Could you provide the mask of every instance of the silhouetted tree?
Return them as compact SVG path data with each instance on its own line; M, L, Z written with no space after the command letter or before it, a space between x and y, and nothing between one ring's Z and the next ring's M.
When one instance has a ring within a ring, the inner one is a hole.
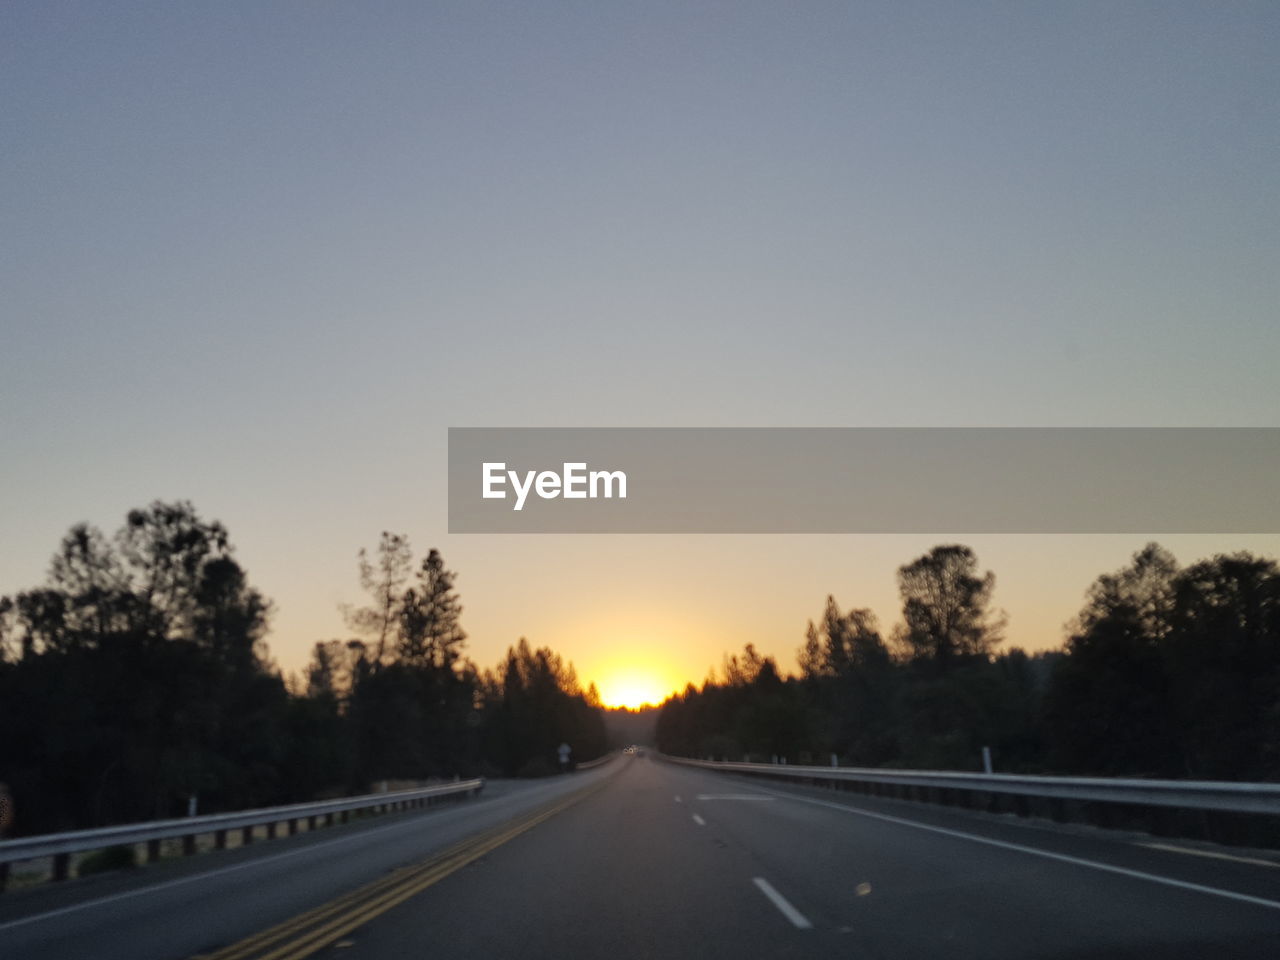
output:
M462 652L464 641L454 575L432 549L414 574L407 538L384 533L373 558L361 552L359 574L372 602L347 614L362 637L316 644L302 680L289 689L270 660L265 640L270 608L235 558L225 527L202 519L189 502L178 501L130 511L120 531L111 539L84 523L73 527L58 545L45 586L0 598L0 764L18 804L17 831L27 833L178 814L193 793L206 811L261 805L367 788L384 778L418 779L481 771L487 723L498 730L502 708L519 718L500 736L515 748L498 756L516 772L539 772L529 764L566 739L579 759L589 759L606 749L598 693L581 691L572 667L550 650L513 649L514 681L509 687L486 685Z
M354 631L370 638L369 665L374 672L391 660L397 647L397 633L403 622L405 590L412 568L412 552L406 537L384 531L381 535L375 559L371 560L363 547L358 554L359 581L362 587L371 597L372 603L364 607L345 609L348 624Z
M398 648L401 659L406 663L442 669L452 668L467 635L459 625L461 606L454 588L454 573L445 569L439 552L432 548L417 573L417 585L406 590L400 602L400 634Z
M1165 645L1171 689L1184 739L1185 762L1189 773L1198 778L1274 779L1280 776L1280 573L1274 561L1241 553L1198 562L1176 577L1169 635Z
M280 721L287 709L287 692L265 661L264 637L270 608L233 558L226 529L201 519L190 503L179 501L130 511L121 530L110 540L86 524L73 527L54 554L47 585L4 601L3 648L11 664L0 676L0 757L24 813L20 829L27 831L168 814L183 808L188 793L199 793L207 807L276 799L282 793Z
M199 595L207 564L231 557L226 529L218 522L207 523L201 520L189 502L164 503L157 501L145 509L131 510L116 538L126 583L136 602L130 605L135 615L132 625L156 637L189 637L200 600ZM102 556L108 573L115 565L110 557Z
M856 764L875 764L883 762L895 753L894 697L897 685L890 653L880 634L874 614L868 609L856 609L844 615L830 595L821 622L821 632L810 623L802 660L802 675L815 708L813 724L824 732L818 745L821 753L833 752L848 757Z
M899 568L898 575L905 624L902 639L907 655L912 659L944 671L965 658L988 656L1000 639L1000 624L991 615L988 606L995 579L993 572L978 576L976 557L970 548L960 545L937 546L927 554Z
M1128 568L1097 580L1068 642L1066 655L1055 672L1048 699L1047 726L1053 764L1070 771L1234 778L1272 778L1280 775L1280 575L1274 562L1242 554L1215 557L1181 570L1169 554L1153 543L1137 554Z
M553 772L556 765L556 751L561 742L571 745L573 762L588 761L603 754L608 747L602 710L584 695L572 666L548 648L533 649L523 637L515 646L510 648L499 671L488 674L481 683L486 757L508 775L536 775Z

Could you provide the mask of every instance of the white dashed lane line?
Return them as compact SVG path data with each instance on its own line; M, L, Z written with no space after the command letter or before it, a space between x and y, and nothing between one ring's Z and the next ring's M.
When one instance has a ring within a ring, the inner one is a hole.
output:
M827 808L847 814L977 843L1000 849L1009 850L1089 869L1142 880L1166 886L1250 904L1273 910L1280 910L1280 901L1190 882L1111 864L1087 859L962 831L942 827L809 797L782 793L764 788L759 789L781 799Z
M778 910L798 929L812 929L812 923L799 911L763 877L754 877L753 882Z

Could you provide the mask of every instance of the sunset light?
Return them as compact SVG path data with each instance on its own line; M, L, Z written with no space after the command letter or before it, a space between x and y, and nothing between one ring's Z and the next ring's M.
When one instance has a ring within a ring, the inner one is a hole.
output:
M4 330L0 434L0 960L595 958L618 960L864 956L912 960L1210 957L1280 960L1280 213L1280 0L477 3L9 3L0 12Z
M656 671L646 668L624 667L607 674L597 685L602 700L606 706L635 709L647 704L658 705L670 694L671 685L663 683Z

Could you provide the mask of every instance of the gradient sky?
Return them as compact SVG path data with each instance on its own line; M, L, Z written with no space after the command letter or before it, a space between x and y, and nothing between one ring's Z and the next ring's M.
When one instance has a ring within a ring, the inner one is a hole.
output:
M628 663L650 664L668 687L701 678L724 650L751 641L788 661L827 593L895 619L894 569L936 542L922 537L449 537L444 530L447 426L1280 425L1280 5L1262 3L592 3L128 4L13 2L0 7L0 593L36 585L62 532L81 519L114 530L129 507L184 497L227 526L253 582L276 602L271 649L286 670L301 667L314 640L346 635L336 605L358 600L354 553L389 528L442 551L459 576L472 657L487 665L521 635L564 652L590 680ZM1034 649L1056 645L1090 581L1140 547L1143 537L970 537L1010 616L1009 641ZM1162 537L1184 562L1225 548L1280 553L1278 538Z

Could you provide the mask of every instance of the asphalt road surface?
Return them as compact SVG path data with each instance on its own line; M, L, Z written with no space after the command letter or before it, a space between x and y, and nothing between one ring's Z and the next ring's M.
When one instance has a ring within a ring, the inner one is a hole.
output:
M648 756L622 759L588 773L538 783L502 786L477 801L315 834L198 858L169 876L154 867L114 881L121 889L85 883L0 897L0 956L29 958L124 957L140 960L205 956L225 960L314 956L339 960L524 957L679 958L753 957L948 958L1269 958L1280 956L1280 857L1066 827L758 781L672 765Z

